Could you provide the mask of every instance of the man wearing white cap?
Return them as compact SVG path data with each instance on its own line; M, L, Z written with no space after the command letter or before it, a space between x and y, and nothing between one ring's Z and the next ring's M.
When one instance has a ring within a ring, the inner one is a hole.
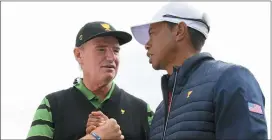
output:
M149 60L155 70L166 70L168 74L163 76L161 80L163 96L163 100L157 108L152 123L150 130L150 140L196 139L267 139L267 128L266 119L264 113L265 100L259 85L253 74L248 69L244 67L215 60L209 53L201 53L201 49L204 44L210 30L210 26L206 14L185 3L169 3L161 8L149 23L131 27L132 34L139 43L145 46Z

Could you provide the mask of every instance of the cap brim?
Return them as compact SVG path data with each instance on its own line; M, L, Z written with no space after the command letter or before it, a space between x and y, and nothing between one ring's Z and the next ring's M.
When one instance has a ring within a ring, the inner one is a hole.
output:
M149 30L150 24L142 24L144 25L135 26L131 27L131 31L136 41L143 45L144 45L148 42L149 38L149 32L148 34Z
M154 22L154 20L150 22L145 24L133 26L131 27L131 31L136 41L143 45L147 45L145 44L149 41L150 35L149 37L149 32L150 24L157 23L157 22L161 22L164 20L155 20Z
M128 33L123 31L107 31L109 32L104 32L96 35L91 38L92 39L96 37L112 36L117 38L119 42L119 44L120 46L125 44L131 41L132 40L132 36Z

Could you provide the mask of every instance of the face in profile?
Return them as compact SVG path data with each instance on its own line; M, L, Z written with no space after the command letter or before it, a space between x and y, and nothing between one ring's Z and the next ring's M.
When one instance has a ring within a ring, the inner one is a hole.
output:
M93 79L91 80L96 80L109 81L113 80L117 73L119 65L119 53L120 49L118 41L115 37L108 36L106 37L97 37L88 41L81 47L80 48L76 48L74 52L77 60L81 66L84 74L87 75Z
M150 37L150 38L145 47L147 51L147 54L149 58L149 62L153 65L152 66L155 70L159 70L164 69L167 67L169 58L171 57L171 52L174 45L175 47L175 36L168 26L167 23L163 22L158 22L160 23L155 23L150 25L149 33Z

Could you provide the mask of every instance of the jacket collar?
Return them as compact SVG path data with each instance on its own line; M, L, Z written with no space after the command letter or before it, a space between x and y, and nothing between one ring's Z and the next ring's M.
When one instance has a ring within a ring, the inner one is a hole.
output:
M189 58L184 61L183 65L179 66L175 66L173 69L173 74L171 75L165 74L167 75L162 76L161 83L164 90L167 88L168 92L170 90L172 90L174 84L175 74L176 72L177 76L177 80L176 82L177 86L184 86L184 83L185 85L187 79L189 78L191 74L203 61L208 60L214 60L210 53L202 52L204 53L200 53L196 54ZM166 83L167 85L167 86L165 85ZM184 82L185 80L185 84Z

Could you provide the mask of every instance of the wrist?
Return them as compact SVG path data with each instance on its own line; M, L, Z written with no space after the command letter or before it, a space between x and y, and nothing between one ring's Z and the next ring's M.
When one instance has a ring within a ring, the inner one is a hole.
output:
M101 137L97 132L93 131L89 134L96 140L101 140L102 138Z
M91 135L88 134L83 137L78 140L90 140L91 139L92 140L96 138Z

